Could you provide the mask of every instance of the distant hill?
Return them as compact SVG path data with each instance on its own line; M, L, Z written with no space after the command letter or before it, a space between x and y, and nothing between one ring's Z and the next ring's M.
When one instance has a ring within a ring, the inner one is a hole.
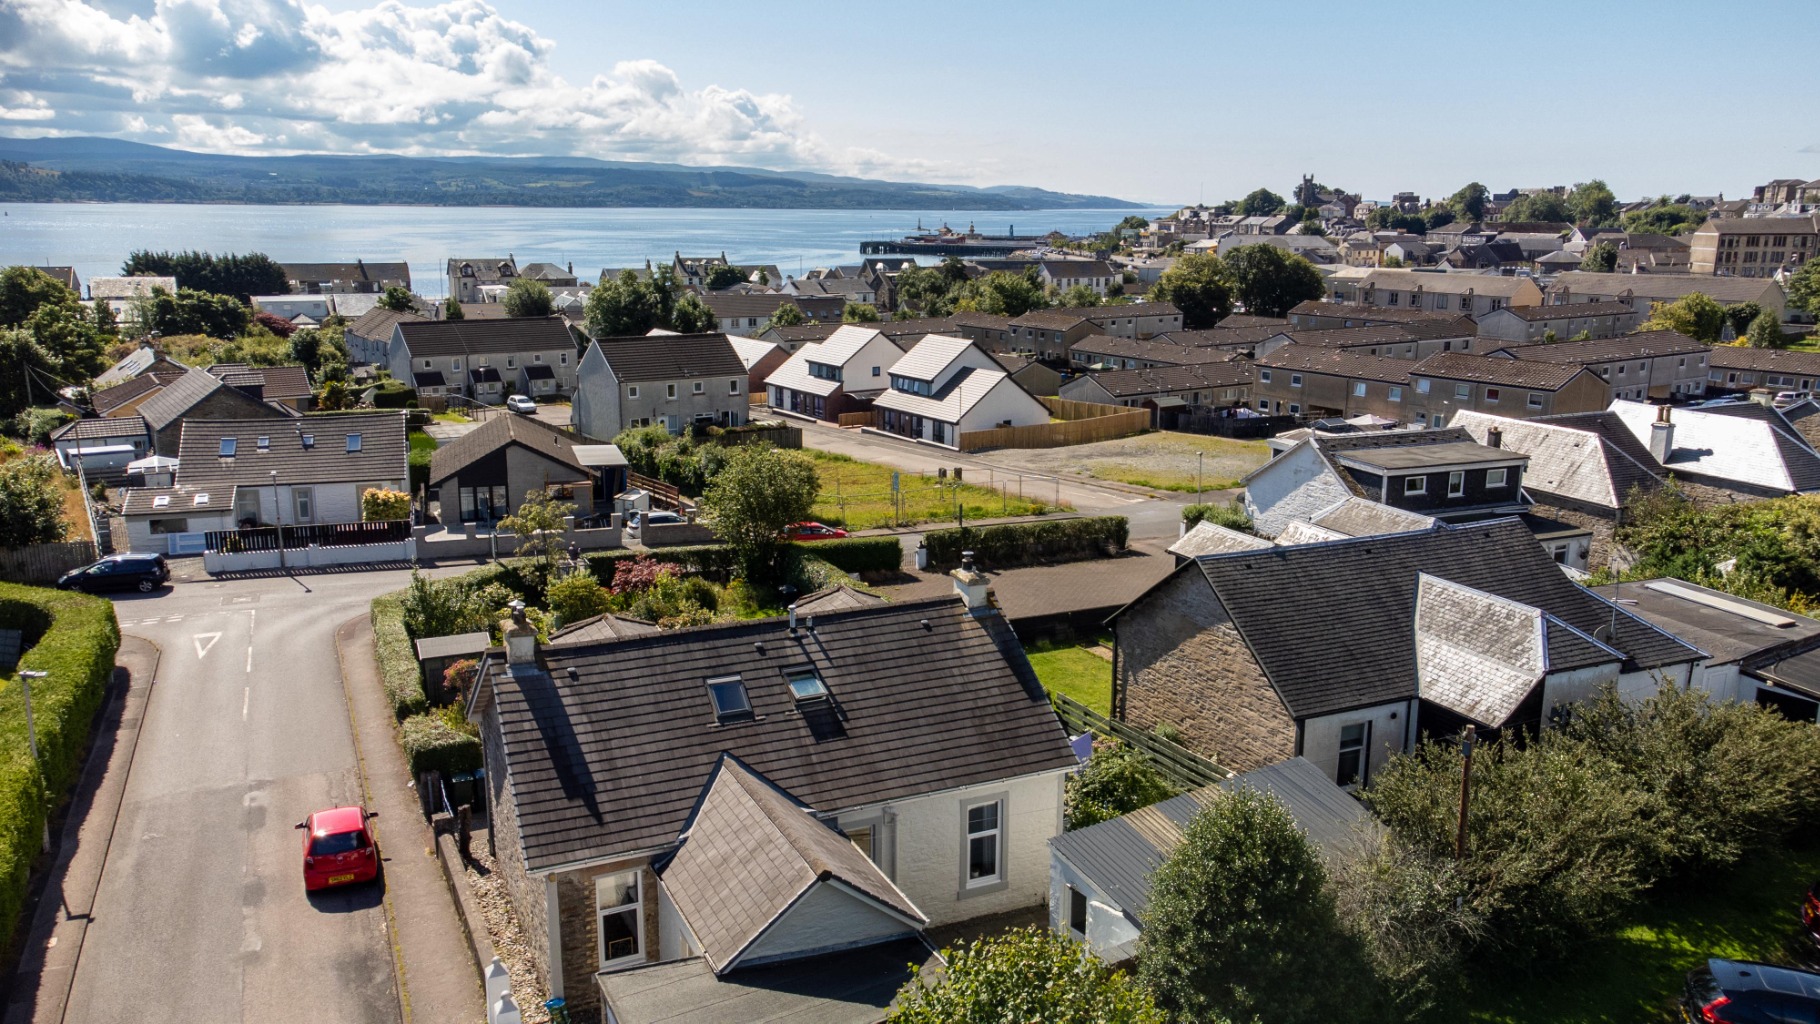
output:
M105 138L0 139L0 202L113 202L584 207L692 207L727 208L1020 210L1080 208L1133 209L1139 204L1104 196L1066 194L1022 186L973 187L895 182L747 168L708 168L559 157L494 158L486 157L433 158L321 155L254 157L205 154Z

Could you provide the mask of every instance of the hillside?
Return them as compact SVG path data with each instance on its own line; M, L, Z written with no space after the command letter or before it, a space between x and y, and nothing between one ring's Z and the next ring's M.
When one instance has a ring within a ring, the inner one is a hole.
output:
M742 168L705 168L573 158L432 158L320 155L253 157L206 154L101 138L0 139L0 202L120 202L581 207L692 207L725 208L1022 210L1079 208L1130 209L1138 204L1103 196L1065 194L1020 185L986 188L897 182Z

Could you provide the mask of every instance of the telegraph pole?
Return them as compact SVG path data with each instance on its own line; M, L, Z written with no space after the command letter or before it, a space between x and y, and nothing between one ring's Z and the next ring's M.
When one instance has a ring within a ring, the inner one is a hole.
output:
M1455 857L1456 861L1463 860L1466 852L1471 775L1472 754L1476 736L1476 726L1469 724L1465 729L1461 742L1463 761Z

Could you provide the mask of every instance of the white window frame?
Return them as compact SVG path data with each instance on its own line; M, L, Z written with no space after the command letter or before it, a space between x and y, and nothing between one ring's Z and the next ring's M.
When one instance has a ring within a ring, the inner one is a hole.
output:
M697 395L701 395L705 393L705 382L701 381L694 381L692 387L692 394Z
M1368 782L1370 769L1369 760L1371 732L1371 721L1343 723L1337 733L1335 782L1349 792ZM1357 752L1358 758L1358 770L1355 778L1348 779L1341 774L1341 768L1348 754ZM1359 730L1357 743L1349 743L1346 737L1347 731L1355 728Z
M1064 911L1069 932L1075 936L1085 940L1090 900L1085 892L1072 885L1065 886L1067 900ZM1079 909L1079 927L1076 927L1076 907L1078 903Z
M1457 383L1455 387L1455 396L1456 400L1467 401L1471 399L1472 393L1472 386L1469 384L1461 384Z
M667 383L665 386L665 396L666 400L674 400L677 396L677 385L674 383Z
M1487 489L1505 487L1508 483L1508 468L1495 468L1487 470L1486 485Z
M738 380L734 379L729 381L729 394L734 395L740 393L740 385Z
M1464 493L1464 471L1451 471L1448 476L1447 487L1447 494L1448 498L1462 497Z
M1403 478L1403 492L1404 496L1426 495L1426 476L1410 476Z
M1394 402L1401 402L1402 398L1403 388L1399 386L1390 386L1388 390L1388 400Z
M628 385L627 396L630 399L636 399L640 397L639 385Z
M1008 794L998 793L982 798L963 800L959 806L959 872L960 890L959 895L963 898L981 893L1002 890L1008 886L1006 837L1008 817ZM971 877L972 849L975 839L991 838L995 842L993 874L977 877ZM992 828L973 831L970 824L971 812L976 809L989 806L996 808L995 824Z
M1290 380L1290 388L1302 388L1302 375L1300 374L1292 373Z
M297 524L305 524L314 523L314 511L313 488L307 487L291 487L291 494L294 515L293 522Z
M1544 404L1543 396L1534 392L1528 394L1528 399L1527 403L1529 408L1536 409L1543 408Z
M1430 391L1430 380L1425 378L1419 378L1416 383L1416 389L1418 394L1428 394Z
M643 962L646 943L643 908L643 870L635 867L626 871L606 873L595 878L595 916L597 947L597 959L601 969L633 962ZM606 933L602 920L609 915L622 915L631 913L634 925L636 947L631 953L608 959L606 946ZM602 907L602 887L628 875L632 876L634 898L632 902Z
M1367 385L1363 382L1354 382L1352 388L1352 393L1353 397L1366 397L1367 391Z
M1271 383L1271 371L1267 368L1259 369L1259 379L1260 383Z

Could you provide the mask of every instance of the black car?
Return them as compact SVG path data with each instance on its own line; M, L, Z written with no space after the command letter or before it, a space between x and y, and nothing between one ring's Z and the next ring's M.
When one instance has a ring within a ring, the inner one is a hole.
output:
M1683 1019L1691 1024L1817 1024L1820 1020L1820 973L1748 961L1737 961L1714 958L1688 974L1682 1009Z
M78 590L91 593L115 590L133 589L148 593L162 586L169 580L170 572L164 556L157 554L128 553L108 556L92 564L70 571L59 578L56 585L61 589Z

